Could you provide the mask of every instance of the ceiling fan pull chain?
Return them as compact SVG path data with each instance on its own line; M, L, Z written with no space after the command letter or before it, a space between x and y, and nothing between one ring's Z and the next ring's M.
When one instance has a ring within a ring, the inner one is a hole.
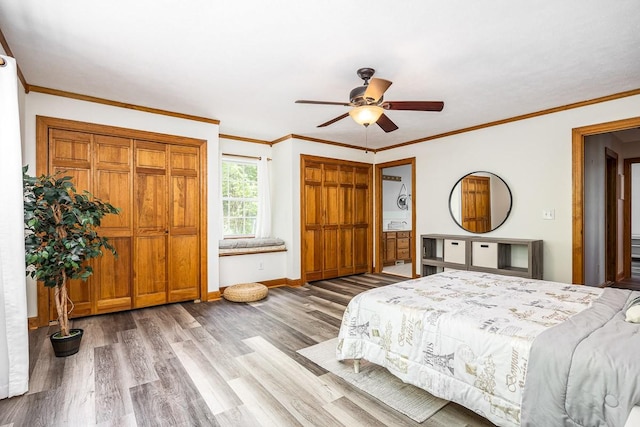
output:
M368 152L368 126L369 125L365 126L365 154L369 153Z

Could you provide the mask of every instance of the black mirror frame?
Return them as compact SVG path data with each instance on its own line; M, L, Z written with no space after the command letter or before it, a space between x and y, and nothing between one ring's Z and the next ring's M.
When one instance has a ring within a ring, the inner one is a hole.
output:
M513 195L510 188L505 181L501 177L496 174L492 172L486 171L475 171L466 174L459 179L454 185L450 193L449 200L449 211L453 221L462 229L470 233L479 234L483 234L488 233L494 231L504 224L509 217L513 206ZM479 174L477 173L489 174L499 179L505 186L509 195L509 207L506 213L502 222L495 227L488 231L484 232L476 232L465 229L456 219L452 210L452 200L456 187L461 183L463 179L470 175Z

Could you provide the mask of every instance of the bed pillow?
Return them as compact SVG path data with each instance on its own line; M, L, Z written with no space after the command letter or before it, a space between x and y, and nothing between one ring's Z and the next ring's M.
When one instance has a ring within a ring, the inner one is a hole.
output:
M626 313L626 321L634 323L640 323L640 297L637 297L631 300L627 306Z

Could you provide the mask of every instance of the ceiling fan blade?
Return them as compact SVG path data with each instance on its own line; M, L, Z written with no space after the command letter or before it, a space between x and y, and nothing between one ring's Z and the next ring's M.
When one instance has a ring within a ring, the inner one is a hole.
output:
M440 101L385 101L381 106L387 110L402 110L425 111L442 111L444 106L444 102Z
M398 126L393 122L384 114L382 114L376 123L380 126L381 129L388 133L398 129Z
M372 78L369 82L364 94L364 98L368 100L372 100L374 102L378 101L383 95L386 90L391 86L392 82L384 79Z
M316 127L324 127L332 124L349 116L348 112L344 114L339 116L326 122L319 125Z
M307 104L326 105L336 105L349 106L352 104L341 102L327 102L323 101L303 100L296 100L295 103Z

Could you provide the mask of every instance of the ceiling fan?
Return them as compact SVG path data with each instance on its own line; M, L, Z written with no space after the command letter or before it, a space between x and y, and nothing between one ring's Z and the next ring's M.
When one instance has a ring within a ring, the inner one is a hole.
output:
M372 77L375 72L374 68L362 68L357 71L357 75L364 80L364 84L353 89L350 93L350 102L331 102L307 100L296 100L295 103L308 104L335 105L354 107L348 112L319 125L316 127L326 127L350 115L358 123L366 127L375 122L387 133L398 129L397 125L384 114L385 110L437 111L441 111L445 104L441 101L383 101L383 95L393 82Z

